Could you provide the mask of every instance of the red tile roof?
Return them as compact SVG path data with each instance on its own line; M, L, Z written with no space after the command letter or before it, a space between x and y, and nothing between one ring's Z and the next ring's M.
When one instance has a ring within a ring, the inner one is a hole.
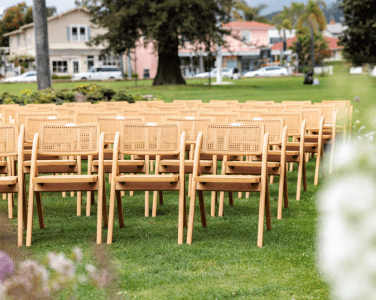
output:
M272 28L276 26L264 23L252 21L235 21L225 24L223 24L223 27L240 28Z
M328 46L330 50L344 49L343 48L343 46L339 46L338 43L339 42L338 39L330 37L325 36L326 41L328 42ZM297 37L293 37L286 40L287 46L287 50L291 46L297 41ZM274 50L282 50L283 46L283 42L279 42L271 46L271 49Z

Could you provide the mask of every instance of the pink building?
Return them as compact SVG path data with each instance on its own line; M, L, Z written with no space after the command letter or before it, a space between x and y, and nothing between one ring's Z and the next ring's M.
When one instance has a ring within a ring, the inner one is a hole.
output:
M260 52L260 48L269 46L269 29L275 27L271 25L252 21L240 22L237 21L222 25L224 28L230 30L231 34L226 37L226 45L222 47L223 67L233 68L236 67L241 71L251 70L258 59ZM213 59L209 60L208 52L204 52L204 46L201 51L196 51L201 47L194 47L188 43L178 51L181 59L181 67L183 75L187 75L192 72L194 73L206 71L215 66L215 57L218 49L215 45L212 50ZM158 58L157 52L153 48L152 43L145 44L141 39L138 45L132 55L132 70L139 74L139 78L154 78L157 72Z

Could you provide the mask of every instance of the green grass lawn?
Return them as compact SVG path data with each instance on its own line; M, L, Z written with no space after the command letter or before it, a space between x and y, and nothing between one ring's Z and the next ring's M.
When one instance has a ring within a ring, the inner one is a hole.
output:
M210 217L210 195L205 195L208 228L201 228L199 213L196 214L195 225L192 245L177 245L178 194L173 192L165 192L165 204L158 207L157 218L144 217L144 193L138 192L131 198L128 193L123 197L125 228L120 229L115 218L113 245L95 245L96 223L96 206L91 207L92 217L76 217L76 200L71 197L62 198L60 193L42 194L46 229L40 230L35 212L32 247L17 249L15 237L17 223L15 218L8 223L10 233L0 245L13 255L22 258L29 257L42 260L49 251L69 253L77 246L84 250L85 263L110 265L115 281L109 290L97 289L87 286L80 286L77 292L77 299L106 299L111 298L130 299L329 299L329 288L316 267L316 227L317 223L316 200L323 181L317 186L313 186L314 164L312 160L307 165L308 191L302 193L300 202L295 200L296 186L296 169L288 174L289 208L283 210L283 220L276 220L277 210L278 178L270 187L272 215L272 231L264 231L264 248L257 248L258 194L253 192L250 199L234 197L234 207L229 206L226 195L224 217ZM264 100L309 100L316 101L336 99L352 100L357 95L363 100L354 104L354 109L360 111L359 117L363 120L373 105L375 91L375 80L365 76L349 76L344 68L335 66L335 75L328 77L319 77L320 86L304 86L302 78L241 79L228 86L205 86L206 80L187 80L188 86L152 87L150 81L138 81L138 87L134 87L134 82L107 82L102 84L117 88L126 87L130 93L152 94L168 102L177 99L201 99L207 102L211 99ZM36 84L0 84L0 91L18 92L25 88L36 89ZM6 218L7 202L0 200L0 212ZM72 87L78 83L58 83L53 88ZM60 299L67 299L67 295L61 292ZM83 202L83 212L85 211L86 193ZM107 184L107 199L109 199L109 185ZM107 230L103 232L105 242Z

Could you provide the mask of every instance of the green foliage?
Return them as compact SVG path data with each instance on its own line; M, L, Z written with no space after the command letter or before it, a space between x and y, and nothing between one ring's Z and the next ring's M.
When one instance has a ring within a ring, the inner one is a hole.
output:
M138 78L138 76L139 78L138 73L132 73L132 78ZM128 77L128 73L125 73L124 76L125 79L129 78Z
M100 6L90 6L91 21L100 27L107 28L106 33L98 35L91 40L90 45L108 44L106 51L120 54L135 47L140 40L145 43L156 42L159 59L157 74L154 80L154 85L173 84L185 84L180 69L180 60L178 56L179 45L183 45L187 40L194 45L198 42L219 44L224 44L223 34L229 33L218 26L219 22L226 23L230 20L230 13L233 0L183 0L179 1L163 0L103 0Z
M376 33L375 29L376 19L376 14L373 12L376 5L376 0L343 0L340 8L343 12L345 20L343 24L348 26L344 34L340 39L340 44L344 46L344 57L355 65L359 66L365 63L376 64Z
M311 37L310 32L306 29L301 30L297 36L297 40L301 42L301 51L299 54L299 59L300 65L304 65L306 66L311 65L312 67L311 61L311 57L312 53L311 48ZM325 58L329 58L332 56L332 52L333 51L329 50L328 43L323 35L318 32L314 32L314 54L315 64L319 64L323 62ZM294 42L290 49L297 53L297 42Z
M54 74L50 77L54 80L62 80L66 79L69 80L73 77L70 75L58 75Z
M269 6L265 4L260 4L254 7L249 6L247 2L244 0L236 0L233 5L233 10L232 12L233 18L239 21L255 21L265 23L269 23L269 22L264 16L260 16L261 11L267 8Z

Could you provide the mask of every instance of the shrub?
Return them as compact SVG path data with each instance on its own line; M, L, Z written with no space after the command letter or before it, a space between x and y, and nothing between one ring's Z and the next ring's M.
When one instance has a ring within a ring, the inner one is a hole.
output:
M62 80L66 79L69 80L73 77L69 75L55 75L55 74L50 77L54 80Z

